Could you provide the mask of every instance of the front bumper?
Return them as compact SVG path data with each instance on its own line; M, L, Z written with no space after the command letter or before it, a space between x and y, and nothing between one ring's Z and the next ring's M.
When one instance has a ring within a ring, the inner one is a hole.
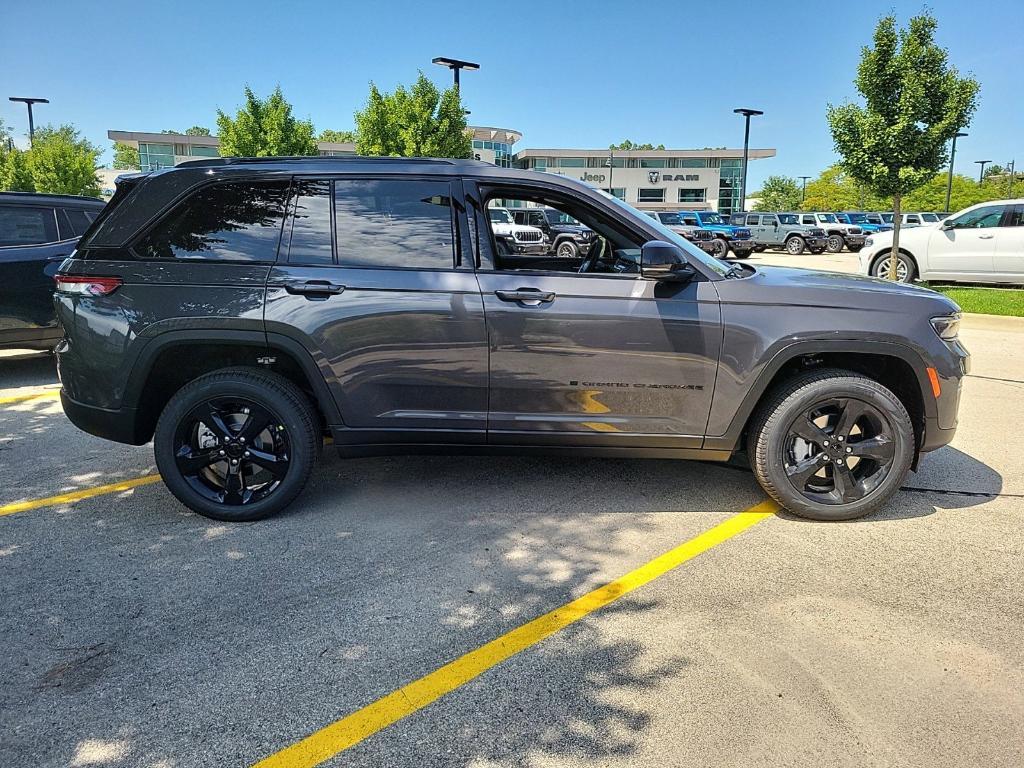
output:
M751 239L735 240L733 239L728 241L730 249L735 252L740 253L752 251L755 246L755 242Z
M827 239L823 237L809 237L805 236L804 239L808 248L812 250L819 249L823 249L826 247Z
M713 254L717 251L717 246L714 238L706 240L692 240L685 238L691 243L695 245L708 254Z
M863 247L867 236L861 235L845 235L844 238L847 246L859 247Z
M513 241L513 249L516 254L531 255L546 255L549 250L549 245L543 241L528 243L524 243L517 241Z

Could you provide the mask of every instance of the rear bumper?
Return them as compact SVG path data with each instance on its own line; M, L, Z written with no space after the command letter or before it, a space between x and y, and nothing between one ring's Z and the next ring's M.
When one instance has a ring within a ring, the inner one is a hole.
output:
M61 403L65 414L74 425L83 431L101 438L116 442L134 445L141 445L148 441L139 437L136 432L137 422L135 408L105 409L80 403L72 399L62 390L60 394Z

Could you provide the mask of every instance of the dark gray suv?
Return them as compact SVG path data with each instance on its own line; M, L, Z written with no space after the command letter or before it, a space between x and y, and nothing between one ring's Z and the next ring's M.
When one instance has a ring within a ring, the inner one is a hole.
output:
M857 276L719 262L669 229L611 196L562 176L501 168L475 161L358 158L205 159L127 179L57 275L56 307L66 335L57 350L64 409L74 424L95 435L135 445L153 440L157 465L173 495L198 513L224 520L252 520L280 510L301 493L327 435L345 457L411 452L544 452L564 455L725 460L745 450L757 478L772 497L798 515L840 520L867 514L890 498L920 455L950 442L956 426L960 384L970 358L957 340L958 306L930 290ZM576 219L596 234L585 257L513 254L496 248L486 209L492 199L544 206Z

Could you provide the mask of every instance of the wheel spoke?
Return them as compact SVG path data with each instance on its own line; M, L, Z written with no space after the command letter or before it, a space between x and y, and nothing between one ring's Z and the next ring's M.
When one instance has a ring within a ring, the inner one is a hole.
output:
M229 466L225 480L225 492L224 503L231 505L237 505L244 504L246 500L245 495L246 491L244 478L240 464L229 464Z
M269 412L259 406L254 405L249 407L249 413L238 434L239 437L250 443L271 424L273 418Z
M289 464L289 459L279 457L271 453L250 448L248 459L254 464L270 472L275 478L279 479L283 478L287 471Z
M871 459L885 463L891 461L895 452L894 442L887 436L881 435L875 437L848 443L852 456Z
M797 419L789 432L796 435L808 442L821 446L829 439L829 435L811 421L809 417L805 414Z
M858 500L863 495L858 482L844 460L837 464L832 464L832 474L835 490L834 492L842 503L848 503Z
M792 483L802 492L810 478L819 471L822 466L820 459L821 453L804 459L794 465L786 467L786 473Z
M222 443L233 437L233 433L224 421L221 413L210 401L204 403L199 415L199 419Z
M219 454L217 449L211 449L197 452L193 452L190 447L185 446L175 458L178 467L184 475L193 475L197 473L202 469L218 461L224 460Z
M841 436L848 439L850 432L853 428L858 420L864 415L867 410L866 404L856 399L848 398L843 401L842 409L839 415L833 434L837 436Z

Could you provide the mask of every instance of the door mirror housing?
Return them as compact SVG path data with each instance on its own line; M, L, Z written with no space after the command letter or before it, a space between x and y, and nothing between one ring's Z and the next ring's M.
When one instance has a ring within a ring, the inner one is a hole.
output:
M946 231L951 230L956 228L954 222L948 219L944 219L940 225L940 229Z
M685 283L691 281L696 275L695 270L687 263L683 254L676 246L664 241L654 240L644 244L641 251L641 274L645 278L663 282Z

